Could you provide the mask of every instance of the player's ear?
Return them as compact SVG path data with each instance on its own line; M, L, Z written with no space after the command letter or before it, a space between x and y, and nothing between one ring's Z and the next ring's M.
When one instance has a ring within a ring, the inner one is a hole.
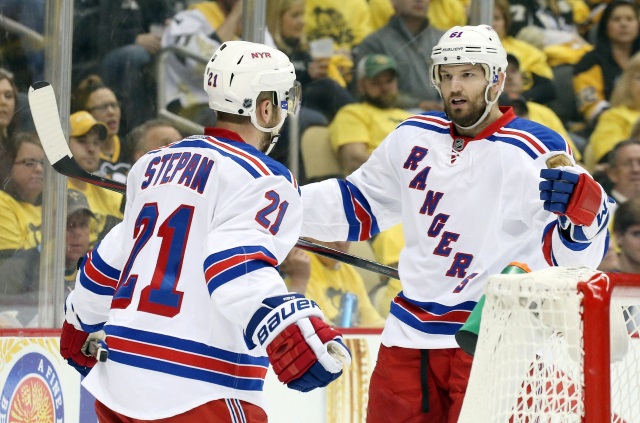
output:
M259 97L256 112L256 116L258 119L258 123L262 126L267 126L271 119L273 115L276 111L272 104L272 101L269 99L260 99Z

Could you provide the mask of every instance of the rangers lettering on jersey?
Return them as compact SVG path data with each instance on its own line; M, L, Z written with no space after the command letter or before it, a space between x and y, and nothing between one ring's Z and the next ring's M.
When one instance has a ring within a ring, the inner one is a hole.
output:
M434 238L440 235L440 241L432 253L435 255L448 258L453 250L450 244L457 242L461 234L443 230L450 215L443 213L438 213L433 219L427 231L428 236ZM451 277L465 278L467 275L466 271L470 267L474 255L457 251L453 258L453 262L444 275ZM430 190L425 194L425 199L419 211L420 214L426 214L429 216L433 216L440 201L444 197L444 193ZM419 163L426 157L428 157L428 149L414 145L402 168L417 172ZM419 171L409 184L409 188L424 191L427 185L427 180L431 167L427 166ZM466 284L466 282L457 286L454 292L460 292Z
M189 152L178 152L166 154L160 157L155 157L149 164L145 173L145 178L141 185L142 191L152 185L160 185L171 183L178 185L182 185L198 192L203 193L213 166L214 161L199 154L193 154Z

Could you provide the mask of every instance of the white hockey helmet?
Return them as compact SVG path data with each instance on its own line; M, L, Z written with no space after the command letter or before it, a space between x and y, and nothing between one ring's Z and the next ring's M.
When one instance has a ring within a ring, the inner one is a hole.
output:
M288 57L282 52L267 45L245 41L229 41L222 44L216 51L207 64L204 75L203 86L208 96L210 109L218 111L243 116L249 116L253 125L261 131L277 135L288 114L297 114L300 105L301 95L301 87L297 81L294 68ZM271 91L275 92L274 104L281 108L281 121L273 128L265 128L259 125L256 119L256 101L259 94L264 91Z
M476 26L456 26L448 30L440 39L437 45L433 47L431 56L432 64L430 72L431 83L437 89L441 96L439 67L443 65L470 64L480 64L484 69L485 77L489 84L485 92L486 112L475 124L467 128L472 128L482 121L488 113L491 106L498 98L504 88L505 77L500 85L498 93L493 101L489 101L488 94L490 87L498 83L500 72L506 73L507 63L507 56L498 35L492 27L487 25L480 25Z

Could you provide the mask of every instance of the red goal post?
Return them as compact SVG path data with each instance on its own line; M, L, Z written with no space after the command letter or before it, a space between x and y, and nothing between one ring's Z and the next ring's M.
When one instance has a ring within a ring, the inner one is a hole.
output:
M486 297L472 371L459 423L640 423L640 275L600 272L585 268L563 268L555 267L525 274L502 274L491 277L485 289Z

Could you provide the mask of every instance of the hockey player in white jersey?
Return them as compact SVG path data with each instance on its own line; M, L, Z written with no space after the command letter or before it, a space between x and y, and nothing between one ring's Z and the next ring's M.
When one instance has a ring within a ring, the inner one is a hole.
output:
M390 134L363 165L344 180L329 180L301 187L304 207L302 235L324 240L364 240L402 221L406 245L400 254L399 268L402 290L392 302L382 337L382 343L370 384L367 422L390 422L457 423L473 359L457 346L454 336L479 299L488 276L499 273L513 260L527 263L533 270L551 266L584 265L596 268L607 250L610 200L600 185L576 164L566 141L557 133L541 125L517 117L510 108L499 108L497 100L504 86L507 56L495 31L489 25L452 27L432 50L431 80L443 98L445 113L429 112L408 118Z
M274 143L288 113L297 112L300 92L293 66L283 53L261 44L239 41L223 43L207 64L203 82L211 108L218 113L217 127L150 152L137 161L128 175L125 217L83 261L74 291L66 299L66 316L61 339L61 355L87 376L82 383L96 398L96 411L100 422L161 420L165 422L267 422L262 386L270 362L282 383L295 390L306 391L327 385L341 374L343 365L351 360L340 333L325 324L318 305L298 294L288 292L277 267L298 240L302 216L302 203L298 184L288 169L264 154ZM89 333L102 329L106 334L108 361L97 363L81 351Z

